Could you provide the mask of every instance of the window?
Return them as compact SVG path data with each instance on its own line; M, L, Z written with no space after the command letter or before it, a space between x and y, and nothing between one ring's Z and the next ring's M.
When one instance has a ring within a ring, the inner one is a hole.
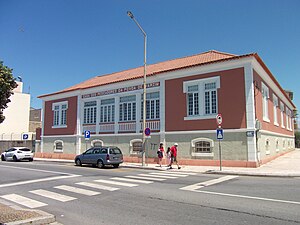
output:
M280 140L276 139L276 152L280 151L279 150L279 141Z
M111 99L109 99L101 100L100 115L100 123L107 123L114 122L115 120L115 99L113 98Z
M288 130L292 130L291 115L291 109L290 111L287 107L286 109L286 127Z
M213 150L214 144L213 140L205 138L199 138L192 140L192 156L213 156Z
M89 102L85 102L84 105L84 119L83 123L86 124L95 124L96 122L97 102L95 101L91 101Z
M63 102L53 103L52 107L53 113L53 127L66 127L67 123L67 116L68 102L64 101L66 102Z
M281 127L284 128L285 128L284 123L284 105L281 101L280 105L281 117Z
M103 141L97 139L92 141L91 142L91 146L96 147L102 147L103 145Z
M205 84L205 114L216 114L217 112L217 101L216 88L216 84L215 82L213 83L209 83Z
M270 153L270 143L269 139L266 139L265 143L265 147L266 155L269 155Z
M211 77L213 78L208 78L184 82L184 91L187 95L187 116L185 120L197 119L201 119L214 118L218 112L218 106L217 89L220 88L220 77Z
M54 143L54 152L63 152L63 141L59 140L56 140Z
M130 96L122 97L120 98L119 111L119 120L122 121L135 121L136 119L136 96L134 95Z
M274 94L273 97L273 104L274 118L274 125L278 126L279 125L278 122L277 110L278 106L278 99Z
M131 140L130 143L130 153L133 154L139 154L142 150L142 140L140 139L133 139L135 140Z
M147 120L152 119L159 119L160 117L160 107L159 92L156 92L152 93L147 93L146 96L146 118ZM141 119L143 119L143 102L142 100L141 109ZM142 98L143 100L143 96L142 94Z
M267 122L270 122L268 112L268 105L269 93L269 89L263 82L262 85L262 96L263 100L262 98L263 104L263 120Z

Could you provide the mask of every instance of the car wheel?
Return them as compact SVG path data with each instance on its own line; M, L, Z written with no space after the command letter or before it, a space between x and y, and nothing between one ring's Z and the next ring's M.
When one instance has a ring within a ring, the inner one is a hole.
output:
M14 154L13 159L13 161L16 162L19 160L17 158Z
M77 167L78 166L82 166L81 160L80 159L76 159L75 163Z
M4 156L3 154L1 157L1 161L6 161L5 157Z
M114 164L113 166L114 168L118 168L119 166L119 164Z
M29 162L32 162L33 160L33 158L31 158L30 157Z
M103 168L104 166L103 162L101 161L103 160L98 160L97 163L97 167L99 168Z

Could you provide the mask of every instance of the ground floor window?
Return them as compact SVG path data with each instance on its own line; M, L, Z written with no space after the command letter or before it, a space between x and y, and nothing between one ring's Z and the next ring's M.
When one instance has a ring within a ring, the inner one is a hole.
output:
M54 143L54 152L63 152L63 141L59 140L56 140Z
M102 147L103 145L103 141L99 140L94 140L91 142L91 146L94 147Z
M140 139L133 139L135 140L131 140L130 143L130 154L139 154L142 150L142 140Z
M192 156L213 156L213 153L214 141L210 139L204 138L198 138L191 141L192 151Z

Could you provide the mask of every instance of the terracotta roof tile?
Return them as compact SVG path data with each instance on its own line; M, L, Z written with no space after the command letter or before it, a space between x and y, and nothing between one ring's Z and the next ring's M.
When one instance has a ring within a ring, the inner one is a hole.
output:
M151 65L147 65L147 76L150 76L164 72L181 69L193 66L201 65L202 64L213 63L219 61L239 57L239 56L227 53L220 52L218 51L212 50L210 51L195 55L161 62ZM142 65L141 67L135 68L114 73L110 74L97 76L88 80L55 93L43 95L38 97L44 97L57 94L76 90L83 89L100 86L112 83L115 83L123 81L135 79L143 77L144 69Z

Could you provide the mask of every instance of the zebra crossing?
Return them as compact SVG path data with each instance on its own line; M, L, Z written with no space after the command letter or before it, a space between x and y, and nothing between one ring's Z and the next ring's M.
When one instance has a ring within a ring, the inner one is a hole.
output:
M38 189L29 191L28 193L41 197L46 200L45 202L34 200L33 198L27 197L27 193L22 193L22 195L14 193L0 196L0 198L13 202L31 209L35 208L39 208L47 205L47 199L55 200L61 202L66 202L75 200L82 195L87 196L94 196L101 195L102 191L109 191L111 192L120 190L122 188L131 188L136 187L140 185L146 185L167 180L168 179L174 179L186 177L191 175L195 175L198 173L186 172L177 172L161 171L159 172L144 173L135 175L129 175L121 177L113 177L106 179L97 179L87 182L78 182L71 185L62 185L51 187L55 190ZM69 195L71 193L79 195L75 197ZM59 189L60 193L54 191Z

